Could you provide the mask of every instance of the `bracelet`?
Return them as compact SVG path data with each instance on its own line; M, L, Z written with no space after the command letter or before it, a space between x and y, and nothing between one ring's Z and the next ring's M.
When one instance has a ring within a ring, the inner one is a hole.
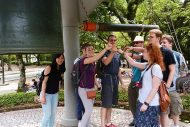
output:
M149 106L149 102L148 104L145 100L144 104L147 106Z

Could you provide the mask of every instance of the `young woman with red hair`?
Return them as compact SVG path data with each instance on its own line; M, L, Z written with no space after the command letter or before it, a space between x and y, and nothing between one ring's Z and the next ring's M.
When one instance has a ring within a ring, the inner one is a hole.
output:
M130 64L143 70L141 74L141 78L139 84L143 86L139 89L139 95L138 99L137 110L135 116L135 127L159 127L159 117L160 111L159 100L158 89L163 77L162 70L164 70L165 69L163 61L163 57L159 46L153 43L148 43L145 49L144 48L143 58L149 62L145 63L140 63L135 61L125 53L125 57L129 63Z

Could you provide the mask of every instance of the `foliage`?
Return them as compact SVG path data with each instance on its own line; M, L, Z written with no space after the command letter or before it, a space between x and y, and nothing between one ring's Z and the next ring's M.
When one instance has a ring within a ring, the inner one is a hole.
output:
M36 95L36 93L35 92L25 93L22 92L18 93L14 93L2 95L0 95L0 107L13 107L17 105L30 104L34 103L34 98ZM185 110L186 110L190 111L190 94L185 95L181 96L183 105ZM122 102L127 102L128 100L128 95L126 91L124 91L120 90L119 93L119 101ZM59 101L64 101L64 92L62 89L59 93ZM99 101L101 100L101 96L100 92L97 92L96 100Z
M180 51L180 47L186 60L190 61L190 57L188 54L190 51L190 38L190 27L189 29L190 23L190 1L186 0L183 3L179 0L171 0L173 1L165 0L140 0L136 1L118 0L111 0L109 1L105 1L96 9L93 12L89 17L88 21L99 22L108 23L131 24L146 24L144 25L153 24L157 24L160 28L164 34L169 34L173 36L175 40L176 44L173 46L175 50ZM97 52L103 48L104 44L102 40L105 39L109 32L98 32L94 33L86 32L81 32L81 43L88 42L95 44L95 49L96 47ZM123 47L127 45L130 45L132 41L137 34L142 35L146 37L148 33L142 32L129 32L125 33L121 32L116 33L118 39L117 44L118 42L119 47Z
M51 61L52 59L52 54L40 54L39 58L40 56L40 61Z
M2 95L0 95L0 107L13 107L17 105L30 104L34 103L34 98L36 95L36 93L34 92L26 93L21 92L17 93L14 93ZM65 92L61 91L59 93L59 101L64 101L64 93Z
M33 93L25 93L19 92L21 93L15 93L3 95L0 96L0 107L12 107L18 105L20 105L28 103L33 103L34 101L33 97L37 94Z
M186 95L181 96L184 109L189 111L190 109L190 94Z

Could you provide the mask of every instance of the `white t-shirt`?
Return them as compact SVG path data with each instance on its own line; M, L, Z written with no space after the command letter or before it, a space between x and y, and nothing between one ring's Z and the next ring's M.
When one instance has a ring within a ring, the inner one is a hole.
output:
M152 76L153 75L157 77L161 80L162 80L163 76L161 68L158 64L155 64L151 67L145 72L146 69L143 71L141 75L143 75L144 72L144 74L142 82L142 87L143 88L139 89L139 95L138 99L141 103L145 103L144 102L152 89L153 84L152 77ZM149 105L152 106L158 106L159 104L159 95L157 92L156 94L152 100ZM152 70L152 74L151 76L151 68Z

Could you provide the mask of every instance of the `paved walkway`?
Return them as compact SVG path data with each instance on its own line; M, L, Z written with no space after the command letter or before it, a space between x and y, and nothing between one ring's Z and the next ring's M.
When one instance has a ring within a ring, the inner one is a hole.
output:
M38 108L39 109L33 109L14 111L10 112L0 113L0 127L39 127L40 121L42 117L42 109ZM112 122L120 127L128 127L128 125L132 120L132 116L130 111L121 109L113 109L112 120ZM100 127L100 109L99 107L95 107L93 111L93 113L91 117L91 126L89 127ZM60 122L63 115L63 107L58 107L58 109L56 117L56 123L58 123ZM180 127L190 127L190 124L180 123ZM170 127L172 127L172 121L170 124Z
M42 117L42 109L38 108L39 109L33 109L23 110L8 112L0 113L0 127L39 127L39 124ZM132 115L130 111L119 109L114 109L112 115L112 122L120 127L128 127L128 124L133 120ZM18 81L11 81L10 80L9 85L4 86L0 86L0 94L3 94L11 92L15 92L18 86ZM93 111L93 113L91 117L91 127L100 127L100 109L99 107L95 107ZM58 107L58 109L56 117L56 123L58 123L60 122L63 115L63 107ZM5 74L10 74L18 72L18 68L14 67L13 71L9 72L5 72ZM37 72L39 68L29 67L27 67L27 71L34 71L35 68ZM180 123L180 127L190 127L190 124ZM126 84L128 84L129 80L127 79L125 79ZM29 79L28 77L27 81L31 81L30 77ZM170 124L171 126L172 127L172 121ZM45 67L41 67L40 69L42 69Z

